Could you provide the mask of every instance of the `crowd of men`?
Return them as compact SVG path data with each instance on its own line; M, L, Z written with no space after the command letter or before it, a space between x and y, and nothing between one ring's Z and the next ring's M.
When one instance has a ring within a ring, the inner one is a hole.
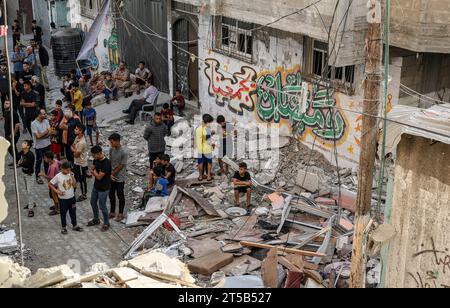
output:
M91 82L92 76L89 69L79 70L74 69L64 76L60 90L62 96L51 109L46 103L46 94L50 86L46 77L49 59L47 50L42 45L42 32L33 22L34 38L31 45L25 48L20 42L20 30L17 22L13 27L14 52L11 57L12 71L10 75L7 64L0 60L0 88L5 137L11 144L7 152L17 159L8 165L13 168L21 168L20 184L23 192L23 202L30 218L34 217L37 199L32 197L33 180L39 185L47 184L50 202L49 215L61 215L61 234L67 234L67 212L70 217L73 231L82 232L76 217L76 203L88 200L88 177L93 179L90 196L93 219L86 223L88 227L101 225L101 231L107 231L110 227L110 220L122 221L125 217L125 187L127 180L128 151L122 144L122 137L117 132L109 136L110 150L106 154L99 142L99 129L97 125L97 112L92 105L92 97L103 94L108 104L117 99L120 93L127 96L144 91L143 98L134 100L124 112L128 115L128 123L133 125L138 112L150 108L154 114L145 129L143 137L147 142L150 168L148 186L142 201L144 207L148 199L157 196L167 196L175 183L176 171L170 160L170 156L165 153L166 148L165 137L169 136L174 122L174 110L181 116L185 107L185 99L180 91L157 112L157 102L159 91L153 83L153 76L141 61L132 77L124 61L113 73L106 72L102 91L92 91ZM222 139L219 145L212 144L211 138L216 132L210 128L214 120L211 115L205 114L201 125L196 130L198 158L199 181L212 181L213 147L220 146L221 157L232 155L234 131L222 115L216 119ZM251 179L245 164L240 164L240 171L235 173L232 180L235 187L235 201L238 206L241 192L246 194L248 207L251 199ZM219 158L220 174L229 172L227 168ZM23 142L18 150L17 145L21 139L21 133ZM12 90L12 98L8 97L10 85ZM90 165L89 152L94 160Z

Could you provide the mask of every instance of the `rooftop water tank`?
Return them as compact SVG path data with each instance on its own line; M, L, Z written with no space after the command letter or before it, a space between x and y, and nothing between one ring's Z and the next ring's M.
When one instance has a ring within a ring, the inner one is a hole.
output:
M80 29L66 28L52 34L51 41L53 53L55 72L58 77L61 77L70 72L70 70L77 68L76 59L82 46L82 33Z

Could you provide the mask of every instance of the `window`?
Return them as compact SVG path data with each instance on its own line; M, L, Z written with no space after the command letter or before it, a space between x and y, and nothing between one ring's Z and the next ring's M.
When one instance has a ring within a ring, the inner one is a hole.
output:
M253 59L253 35L251 29L254 28L253 24L243 22L230 18L218 16L214 20L213 28L216 36L213 40L213 49L219 52L224 53L229 56L237 58L251 63Z
M95 19L102 6L103 0L80 0L80 11L81 15L90 18Z
M314 40L313 47L313 54L312 73L318 77L326 77L329 81L334 81L342 85L350 86L354 85L355 65L345 66L343 67L327 66L328 48L326 43Z

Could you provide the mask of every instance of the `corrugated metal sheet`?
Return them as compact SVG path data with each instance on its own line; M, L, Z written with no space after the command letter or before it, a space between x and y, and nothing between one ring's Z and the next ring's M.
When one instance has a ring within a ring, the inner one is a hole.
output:
M139 31L136 27L147 32L155 32L166 39L167 35L167 6L166 1L134 0L132 1L123 1L124 6L121 10L125 19L133 23L135 27L125 22L118 20L117 23L119 38L119 45L121 57L127 62L130 69L136 68L139 61L145 61L152 72L154 76L155 84L161 91L169 92L168 71L168 58L167 41L153 36L149 36Z

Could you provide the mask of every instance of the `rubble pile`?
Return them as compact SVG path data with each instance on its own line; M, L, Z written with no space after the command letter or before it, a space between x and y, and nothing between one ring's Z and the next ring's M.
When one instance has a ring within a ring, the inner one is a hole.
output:
M142 138L143 126L128 133L120 121L108 127L107 132L120 131L130 152L128 201L133 204L127 216L126 226L136 228L136 240L123 255L126 260L162 248L167 254L180 260L187 266L199 287L305 287L309 288L326 287L348 287L357 183L356 170L340 169L341 191L341 201L337 190L338 176L336 168L327 161L323 155L310 149L293 138L282 137L279 143L280 153L279 164L264 152L256 153L257 160L242 160L248 164L254 187L252 198L252 207L248 209L242 204L238 207L234 206L233 188L230 175L237 170L237 163L225 157L225 163L230 166L230 174L219 176L212 182L198 181L195 159L184 159L191 149L182 147L191 141L180 138L167 138L167 153L171 155L172 161L178 172L176 185L168 198L153 198L142 208L141 201L147 182L148 159L146 145ZM179 132L194 127L185 120L178 120L172 131L172 136L180 136ZM371 286L376 286L378 272L375 255L368 279ZM338 221L339 202L343 207ZM219 169L215 166L214 173Z

